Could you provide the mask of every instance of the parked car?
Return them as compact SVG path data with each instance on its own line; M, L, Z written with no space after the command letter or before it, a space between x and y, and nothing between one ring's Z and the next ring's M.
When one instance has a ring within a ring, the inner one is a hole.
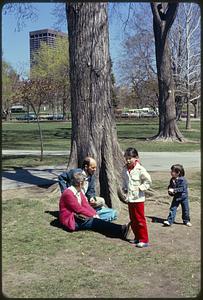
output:
M27 114L21 115L16 117L17 120L23 120L21 121L26 120L36 120L37 118L35 114L33 114L29 113L31 114Z
M121 115L122 118L128 118L129 117L129 113L125 112L122 112Z
M40 114L39 116L39 120L47 120L49 116L48 114Z
M157 115L155 111L149 111L147 112L143 112L141 113L141 117L156 117Z
M58 114L54 115L49 115L47 118L47 120L63 120L63 114Z
M187 116L187 112L182 112L181 115L181 117L186 118ZM192 113L191 112L190 117L194 117L194 113Z

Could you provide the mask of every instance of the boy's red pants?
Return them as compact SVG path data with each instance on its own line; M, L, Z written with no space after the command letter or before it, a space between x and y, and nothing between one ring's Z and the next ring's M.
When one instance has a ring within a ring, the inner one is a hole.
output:
M128 204L129 214L131 222L131 227L133 232L135 236L135 240L139 240L139 242L149 243L148 242L148 233L146 221L144 213L144 202L129 202Z

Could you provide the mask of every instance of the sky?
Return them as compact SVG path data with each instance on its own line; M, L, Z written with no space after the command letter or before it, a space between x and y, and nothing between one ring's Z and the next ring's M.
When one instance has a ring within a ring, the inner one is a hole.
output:
M10 14L4 15L2 12L2 43L3 59L10 63L14 68L16 70L21 73L22 69L29 70L29 32L31 31L49 28L54 30L55 17L51 13L56 4L53 3L36 3L34 4L38 11L38 18L35 22L27 19L25 27L18 31L16 29L17 26L15 16ZM110 49L110 52L113 63L113 70L117 78L118 76L118 64L122 50L121 44L123 36L122 23L117 19L110 18L112 19L109 22ZM67 28L65 24L60 30L67 33ZM125 10L123 10L123 14L125 15Z

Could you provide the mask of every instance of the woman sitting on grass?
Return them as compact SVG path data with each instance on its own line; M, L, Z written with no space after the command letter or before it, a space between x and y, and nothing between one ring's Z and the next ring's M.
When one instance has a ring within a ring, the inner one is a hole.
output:
M76 172L72 174L71 182L71 186L69 187L62 193L59 204L59 221L64 227L70 231L85 230L92 230L106 235L107 236L119 238L126 240L130 229L130 224L121 225L113 223L100 219L95 209L90 206L86 197L82 191L82 189L86 176L81 172Z

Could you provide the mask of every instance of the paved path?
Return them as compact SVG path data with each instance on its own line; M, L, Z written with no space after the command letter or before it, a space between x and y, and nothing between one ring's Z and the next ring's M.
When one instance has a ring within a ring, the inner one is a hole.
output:
M2 150L2 155L11 156L29 155L36 156L40 156L41 152L38 150ZM70 153L70 151L68 150L66 151L43 151L44 155L52 155L56 156L69 155Z
M44 166L32 168L16 168L12 170L2 171L2 190L21 188L33 186L49 186L57 182L57 178L59 174L66 170L66 165L50 166ZM170 166L175 163L183 164L186 170L191 168L200 169L200 152L199 151L195 152L140 152L139 155L142 163L148 171L166 171L170 172ZM7 150L5 153L4 149L2 155L14 155L13 152L15 152L15 155L39 155L40 151L23 151ZM46 155L63 155L67 157L70 151L46 151L50 153Z

